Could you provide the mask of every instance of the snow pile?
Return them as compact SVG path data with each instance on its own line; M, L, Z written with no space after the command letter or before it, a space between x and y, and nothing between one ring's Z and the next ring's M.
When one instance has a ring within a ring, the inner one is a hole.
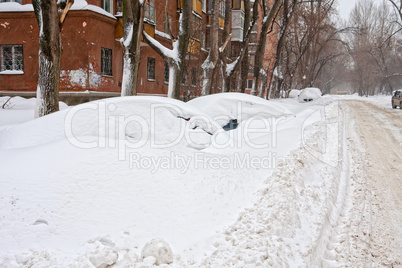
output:
M163 264L169 264L173 262L173 254L171 249L168 243L162 239L160 238L155 238L150 241L146 244L142 250L141 257L141 258L144 262L144 259L152 257L154 259L152 264L160 265Z
M339 154L343 153L344 138L339 136L338 122L343 119L339 116L337 105L331 105L324 113L327 117L332 119L333 123L329 125L324 121L313 126L316 130L315 134L305 141L304 147L295 151L283 162L279 166L272 176L265 181L265 188L258 193L258 201L251 207L241 212L237 221L232 225L226 228L214 242L215 250L212 254L203 260L202 265L208 267L294 267L317 266L328 267L328 263L323 265L317 256L323 256L320 251L325 249L332 226L336 223L345 196L344 192L347 168L339 160Z
M319 99L320 98L322 94L320 90L321 89L315 88L304 88L300 93L299 98L299 102L307 102Z
M291 91L290 89L289 95L288 97L293 99L298 98L301 92L301 90L293 89Z
M12 98L8 97L0 97L0 108L4 105L4 109L0 109L0 128L7 125L20 123L35 119L33 111L36 104L36 98L27 99L17 96ZM63 110L69 107L63 102L59 102L59 110Z

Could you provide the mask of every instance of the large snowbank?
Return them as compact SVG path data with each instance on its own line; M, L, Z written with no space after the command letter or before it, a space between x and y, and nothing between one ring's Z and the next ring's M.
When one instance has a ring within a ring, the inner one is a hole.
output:
M33 111L36 104L36 98L27 99L17 96L12 98L8 97L0 97L0 107L4 105L4 109L0 109L0 128L7 125L20 123L32 120L34 119L34 113ZM59 110L63 110L69 107L63 102L59 102Z
M287 265L304 266L315 256L317 241L325 239L322 230L324 221L332 215L328 205L334 202L339 182L338 169L324 166L313 153L315 147L321 148L326 144L322 136L328 128L326 120L320 117L325 110L324 103L314 102L307 105L288 99L266 101L249 95L228 93L210 96L186 103L170 99L151 97L132 97L108 99L81 105L24 123L6 126L0 132L0 267L34 266L105 267L110 264L116 267L150 267L162 258L169 264L173 253L172 267L231 266L243 267L248 265L283 266ZM105 134L110 137L113 130L118 131L119 119L125 121L124 138L133 141L143 140L142 130L137 123L143 118L147 123L152 121L151 111L155 113L155 142L169 142L182 126L191 134L197 134L193 142L205 145L201 148L181 142L168 147L143 146L136 148L118 146L119 138L107 139L105 144L86 149L74 145L65 137L66 121L71 116L71 129L80 142L102 141L94 139ZM210 117L240 118L243 118L237 130L225 132ZM236 145L219 148L207 141L223 137ZM334 106L329 117L334 119L338 110ZM258 129L257 133L244 133L248 128ZM120 149L124 150L125 159L119 159ZM339 163L332 157L339 154L331 154L329 161ZM211 125L205 124L205 118L211 119ZM339 133L331 128L330 135ZM308 150L300 147L303 141Z

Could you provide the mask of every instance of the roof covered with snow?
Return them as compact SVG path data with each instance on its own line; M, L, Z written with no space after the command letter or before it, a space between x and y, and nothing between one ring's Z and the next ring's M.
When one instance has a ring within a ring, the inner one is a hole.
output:
M111 18L116 19L116 17L111 14L100 7L93 5L88 4L85 0L75 0L73 5L70 10L85 10L92 11L96 13L104 15ZM6 2L4 3L0 3L0 12L33 12L33 8L32 4L21 5L21 4L14 2Z

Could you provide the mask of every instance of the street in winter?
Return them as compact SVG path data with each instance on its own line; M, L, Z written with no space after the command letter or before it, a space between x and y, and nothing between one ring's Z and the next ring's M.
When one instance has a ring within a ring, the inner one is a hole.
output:
M288 0L165 0L60 0L0 1L0 267L122 267L402 267L402 0L320 0L310 1Z

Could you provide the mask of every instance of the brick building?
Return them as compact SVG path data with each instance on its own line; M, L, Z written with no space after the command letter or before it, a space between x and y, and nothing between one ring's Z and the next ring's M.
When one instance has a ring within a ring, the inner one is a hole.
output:
M84 91L113 92L121 92L123 50L119 40L123 34L121 13L122 9L122 0L75 0L62 29L62 38L63 50L61 62L61 69L60 92L80 92ZM0 0L0 91L35 92L38 78L38 42L39 30L30 0L10 0L17 2L8 2L9 0ZM209 30L208 21L209 0L193 0L192 30L186 63L186 70L183 81L183 95L199 95L202 84L200 65L207 55L208 37ZM144 28L152 36L167 47L171 48L171 40L168 27L170 24L173 35L177 35L178 25L178 6L180 2L176 0L169 0L166 8L166 1L148 0ZM168 71L163 59L144 42L141 45L141 59L138 83L138 93L151 94L166 94L168 89ZM233 0L232 25L233 38L232 46L241 46L241 38L244 26L244 8L241 0ZM220 16L220 26L224 26L224 2L222 2ZM267 65L271 57L271 48L267 47ZM261 20L255 30L255 37L261 25ZM249 52L253 54L253 43ZM219 82L215 90L220 91Z

